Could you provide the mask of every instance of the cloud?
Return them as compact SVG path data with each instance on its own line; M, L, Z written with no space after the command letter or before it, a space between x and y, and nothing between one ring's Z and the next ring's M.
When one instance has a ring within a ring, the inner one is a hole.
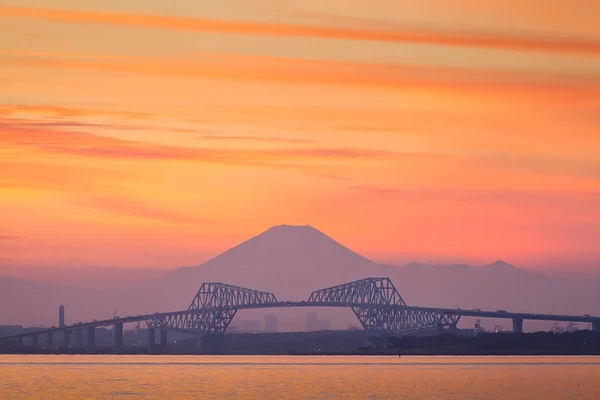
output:
M468 166L484 167L493 170L505 170L528 171L552 173L558 175L588 178L594 180L600 180L600 161L595 157L591 159L583 157L583 154L576 158L570 158L561 156L559 152L553 155L537 155L533 154L529 155L492 154L473 156L461 161Z
M439 204L441 198L447 201L459 201L513 204L517 206L525 206L542 207L546 205L554 206L558 204L563 206L582 207L589 211L595 210L597 216L600 217L600 191L565 191L543 190L493 189L437 188L411 188L385 187L365 185L360 186L348 186L346 190L367 196L372 199L379 198L400 199L434 203Z
M193 17L133 14L112 12L99 12L79 10L51 9L4 6L0 8L0 15L5 18L44 20L67 22L80 22L107 25L169 30L218 33L244 35L257 35L378 41L470 47L509 49L532 51L561 52L592 54L600 54L600 42L592 40L555 37L528 36L494 32L440 30L385 24L380 21L378 26L373 26L373 21L346 18L343 22L355 22L356 27L324 26L227 20Z
M399 189L393 188L385 188L373 186L358 185L356 186L351 186L347 188L348 190L376 196L398 196L406 192Z
M14 127L33 128L46 128L69 129L85 129L87 128L108 130L132 130L155 131L175 133L200 133L201 131L192 129L188 129L169 126L152 125L145 125L98 123L94 123L71 121L57 120L59 121L41 121L28 119L14 118L4 118L3 124L10 124Z
M25 119L18 124L0 121L0 147L28 151L33 158L44 155L111 160L157 161L187 161L225 165L265 167L292 170L307 174L335 179L349 179L349 174L338 168L362 161L383 163L411 159L428 163L433 162L443 165L490 173L494 171L518 173L527 172L551 176L576 177L588 180L588 185L600 178L600 164L589 157L561 157L557 155L532 155L528 153L507 155L493 153L487 154L468 154L409 152L351 147L320 147L314 146L271 148L247 148L203 147L170 145L125 139L74 130L64 130L37 126L35 120L30 127ZM71 174L58 173L50 175L43 169L21 168L15 164L4 169L0 174L0 186L21 186L24 180L37 181L42 187L74 184L84 189L89 184L83 171ZM284 140L282 144L295 144Z
M78 117L101 116L106 116L126 118L137 119L146 119L154 114L148 113L124 110L106 110L81 108L65 107L50 105L33 105L11 104L0 104L0 116L5 116L19 114L31 114L55 117Z
M1 27L0 30L2 30L10 32L33 39L40 39L40 36L38 35L23 31L15 29L3 27Z
M0 252L11 253L22 251L27 248L21 244L22 237L13 235L1 234L0 237ZM0 258L0 262L8 262L11 261L7 258ZM3 232L8 232L7 230Z
M13 240L19 239L21 237L9 235L0 235L0 241L4 241Z
M356 161L356 159L371 160L387 160L408 157L426 157L426 154L397 152L385 150L375 150L352 148L322 148L318 147L308 148L264 149L236 149L171 146L102 136L90 133L49 129L41 129L8 123L0 123L0 128L3 133L0 137L0 145L29 149L51 154L81 157L89 157L109 159L162 160L180 160L240 165L264 165L277 166L278 162L321 160Z
M487 71L481 69L430 67L389 64L366 63L235 55L205 55L197 59L178 59L139 57L87 57L84 53L77 57L64 57L59 53L45 52L34 56L19 52L0 52L0 62L6 65L47 68L102 71L114 71L123 73L185 76L206 79L277 82L299 84L314 84L353 87L400 88L407 90L413 89L434 91L439 93L445 91L489 97L507 96L521 100L536 100L547 105L549 95L555 100L586 101L595 102L600 92L600 79L593 75L577 75L529 72Z
M46 157L42 157L38 154L34 155L34 160L28 161L23 160L30 157L22 157L28 153L18 152L15 159L4 158L0 160L0 189L16 189L33 190L54 191L74 193L119 192L124 191L123 182L131 181L144 182L143 178L130 171L118 171L105 168L93 167L88 164L79 163L75 165L71 162L62 163L54 157L50 160Z
M200 136L202 140L227 141L247 141L256 142L279 143L288 143L297 144L316 143L313 140L297 139L282 137L272 137L264 136L266 137L256 136L231 136L209 135Z
M137 218L177 223L190 223L195 224L208 222L208 220L195 215L165 210L140 202L129 199L110 197L102 197L88 197L72 201L72 203L83 206L90 207L118 214Z

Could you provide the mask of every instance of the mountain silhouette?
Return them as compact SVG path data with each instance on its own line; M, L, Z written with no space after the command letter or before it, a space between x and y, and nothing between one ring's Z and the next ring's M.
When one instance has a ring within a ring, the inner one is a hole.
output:
M514 311L593 314L600 311L600 293L597 282L553 277L526 271L500 260L477 268L468 264L436 265L413 263L403 266L395 266L379 264L360 255L311 226L280 225L271 228L230 249L198 266L177 268L152 282L129 287L118 293L110 282L103 283L104 292L91 292L80 286L58 288L53 283L0 280L0 323L54 323L58 305L62 302L66 306L69 319L83 320L112 315L117 307L120 315L127 315L186 309L203 282L221 282L275 293L279 300L305 300L313 290L319 289L371 276L389 277L408 305L492 309L504 309ZM318 309L319 314L331 320L333 327L344 328L356 322L350 310ZM278 316L281 311L280 325L287 329L296 329L302 326L303 315L307 310L276 310ZM252 319L261 319L263 315L256 314Z
M166 277L165 281L188 293L195 292L201 283L208 280L223 282L255 289L273 292L280 298L295 299L299 300L304 299L314 290L386 272L386 268L350 250L315 228L307 226L278 225L230 249L199 266L178 268Z
M408 304L438 307L450 307L512 310L517 311L579 313L591 313L595 305L600 305L600 296L592 285L582 282L565 280L526 271L503 261L498 261L477 268L468 264L436 265L412 263L405 266L395 266L378 264L354 252L313 227L282 225L271 228L199 266L179 268L164 278L165 288L179 304L188 302L203 281L215 281L229 283L245 287L273 292L281 299L303 300L314 290L370 276L384 276L390 278Z

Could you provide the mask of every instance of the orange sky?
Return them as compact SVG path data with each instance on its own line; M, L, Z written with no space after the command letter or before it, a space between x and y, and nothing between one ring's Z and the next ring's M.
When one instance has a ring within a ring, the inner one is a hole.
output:
M310 224L370 258L428 261L492 261L499 258L523 264L593 265L600 257L600 5L594 0L503 1L307 0L230 0L226 1L166 0L2 0L0 8L0 264L99 265L171 268L196 263L276 224Z

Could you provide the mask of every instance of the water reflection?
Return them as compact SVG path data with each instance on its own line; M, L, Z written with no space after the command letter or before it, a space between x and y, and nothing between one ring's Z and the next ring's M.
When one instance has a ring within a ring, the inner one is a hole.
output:
M569 398L597 400L600 396L600 359L596 357L401 357L363 357L241 356L0 356L0 398L5 399L188 399L409 399L564 399Z

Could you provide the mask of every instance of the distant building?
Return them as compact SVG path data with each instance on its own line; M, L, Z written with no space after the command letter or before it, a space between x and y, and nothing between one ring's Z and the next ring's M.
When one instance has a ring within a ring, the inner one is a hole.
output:
M306 331L321 331L330 329L330 322L326 320L321 320L316 312L310 312L306 314Z
M317 313L315 312L310 312L306 314L306 315L305 323L306 331L314 331L319 330L318 327L319 317Z
M58 326L60 327L64 327L65 325L65 308L62 304L59 308L59 322Z
M265 317L265 331L268 332L278 332L278 317L274 315L268 315L266 316Z
M252 320L241 320L239 321L238 321L234 329L236 331L242 333L255 333L260 332L260 321Z

